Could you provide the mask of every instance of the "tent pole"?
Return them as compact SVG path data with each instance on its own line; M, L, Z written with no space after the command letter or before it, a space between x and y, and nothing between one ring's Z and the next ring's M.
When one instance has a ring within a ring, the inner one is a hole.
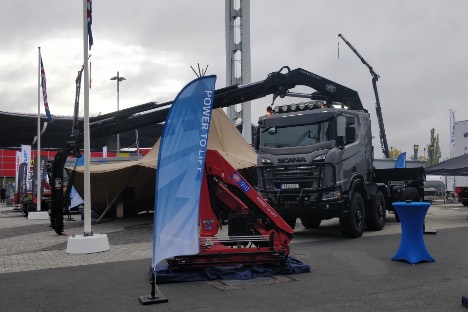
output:
M128 183L125 184L120 190L103 212L96 221L96 224L98 224L107 213L111 207L116 201L123 191L130 183L134 178L135 177L137 172L139 172L139 170L135 170L135 171L131 177L131 179L128 179ZM106 184L106 189L107 187L107 182Z
M108 205L104 211L99 217L96 221L96 224L100 223L100 222L102 219L107 213L111 207L116 201L123 191L127 186L129 184L126 184L118 193L113 199L109 205Z

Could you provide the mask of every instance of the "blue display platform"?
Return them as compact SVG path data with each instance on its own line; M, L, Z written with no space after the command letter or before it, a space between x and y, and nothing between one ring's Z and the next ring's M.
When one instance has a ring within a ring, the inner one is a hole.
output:
M180 271L172 271L167 266L163 265L156 266L156 280L157 284L181 282L202 281L214 280L218 279L225 280L245 280L260 277L266 277L276 275L310 273L310 266L292 257L289 257L285 264L279 266L267 265L243 265L217 266L213 267L209 266L201 268L195 268L190 270ZM149 277L151 278L152 269L150 267L150 272Z

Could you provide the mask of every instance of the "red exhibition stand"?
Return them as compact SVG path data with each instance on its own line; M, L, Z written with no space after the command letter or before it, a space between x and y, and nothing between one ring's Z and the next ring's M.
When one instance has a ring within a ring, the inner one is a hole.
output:
M423 236L424 230L423 231L425 217L430 205L428 202L396 202L392 204L398 214L401 224L402 231L400 245L398 250L391 260L399 261L400 260L406 261L414 265L420 262L434 262L435 260L429 253L426 247Z

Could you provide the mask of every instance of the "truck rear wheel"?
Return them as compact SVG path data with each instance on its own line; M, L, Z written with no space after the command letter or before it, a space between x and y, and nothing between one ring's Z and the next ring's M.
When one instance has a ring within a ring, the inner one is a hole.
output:
M300 218L302 225L307 229L317 228L319 227L321 223L321 219L320 218L308 217L304 217Z
M461 202L463 206L468 206L468 201L463 201Z
M402 192L399 199L402 202L404 202L408 200L413 201L420 201L421 198L420 197L417 188L413 187L406 187ZM400 219L398 215L396 210L394 210L396 222L400 222Z
M357 238L362 236L364 227L365 213L365 207L363 199L361 194L357 192L353 192L352 198L349 204L349 213L339 218L341 231L345 237L352 238Z
M385 224L386 218L386 207L385 198L382 192L378 191L374 200L370 202L366 210L366 225L368 230L379 231L383 229Z
M413 187L408 187L404 189L400 197L400 200L403 202L407 200L414 201L420 201L420 197L417 188Z

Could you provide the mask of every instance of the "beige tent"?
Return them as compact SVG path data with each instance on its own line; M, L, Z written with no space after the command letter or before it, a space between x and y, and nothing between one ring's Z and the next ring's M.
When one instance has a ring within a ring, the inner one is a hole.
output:
M129 215L135 214L140 211L152 210L154 205L155 179L159 146L159 139L148 154L139 160L104 164L92 165L90 169L91 173L91 205L93 210L100 214L120 198L124 204L124 214ZM237 170L241 170L241 174L246 175L247 180L251 180L251 169L256 165L257 156L228 118L222 109L214 109L212 116L207 149L216 150ZM84 166L76 167L76 175L74 185L81 196L83 196Z

